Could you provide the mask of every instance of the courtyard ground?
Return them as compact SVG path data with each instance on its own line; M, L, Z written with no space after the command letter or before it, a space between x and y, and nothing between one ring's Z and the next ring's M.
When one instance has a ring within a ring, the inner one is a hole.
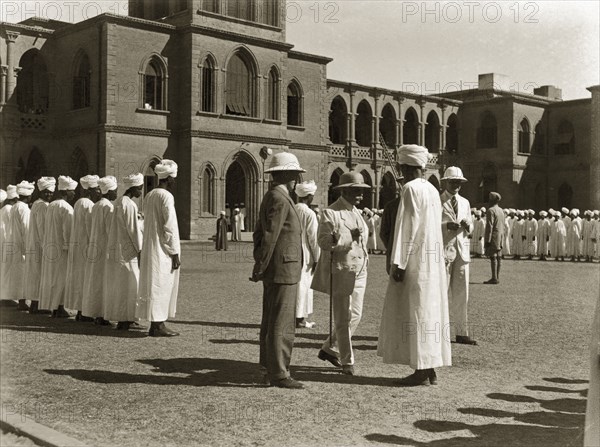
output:
M384 257L376 254L371 260L363 319L354 337L357 377L344 376L315 356L328 331L328 296L315 294L315 329L297 331L292 362L292 375L306 385L306 390L294 391L263 387L257 365L262 286L248 281L252 268L251 243L232 244L229 252L215 252L209 243L185 243L177 316L169 325L182 336L168 339L149 338L144 331L119 332L111 328L24 314L10 308L1 308L1 412L29 418L91 445L148 446L321 446L378 445L441 446L581 446L589 366L590 327L600 288L599 264L522 261L504 261L500 286L483 285L489 274L489 262L478 258L472 263L470 318L479 347L452 344L453 367L438 369L439 386L408 388L394 387L393 380L413 372L406 366L384 365L375 353L386 283Z

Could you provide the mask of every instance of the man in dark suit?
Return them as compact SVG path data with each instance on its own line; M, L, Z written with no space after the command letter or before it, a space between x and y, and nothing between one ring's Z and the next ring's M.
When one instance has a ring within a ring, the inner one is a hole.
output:
M500 193L490 192L489 197L489 205L486 216L485 239L485 250L491 261L492 278L484 283L487 284L498 284L501 265L501 253L503 246L505 227L505 222L503 210L498 205L501 199Z
M296 157L286 151L273 156L269 168L265 171L271 174L273 181L273 188L266 193L261 204L258 221L253 235L255 263L251 281L263 281L263 311L260 334L260 364L266 371L266 378L270 385L283 388L300 389L304 386L290 377L289 369L295 334L295 313L297 289L303 263L302 254L301 223L289 193L294 190L300 172L305 172L300 166Z

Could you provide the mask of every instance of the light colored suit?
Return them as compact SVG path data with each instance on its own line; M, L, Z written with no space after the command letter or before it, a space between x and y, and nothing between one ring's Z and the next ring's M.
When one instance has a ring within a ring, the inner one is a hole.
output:
M331 338L327 339L321 348L326 352L340 358L342 365L354 365L351 337L359 323L362 315L363 299L366 286L368 258L367 249L367 242L369 230L357 208L341 197L322 213L318 234L318 242L321 249L321 254L312 284L312 289L330 294L330 265L333 265L332 275L333 289L332 294L335 331ZM353 240L351 231L358 228L362 234L357 241ZM339 235L339 239L335 242L332 236L334 231Z
M444 245L444 254L446 262L448 282L448 296L450 321L455 330L457 336L469 336L467 315L468 307L468 299L470 251L470 240L468 236L473 230L474 225L471 216L469 200L457 194L458 215L454 210L451 200L453 195L446 191L441 194L442 210L442 233ZM460 224L465 219L468 229L462 227L457 230L449 230L446 225L451 221Z

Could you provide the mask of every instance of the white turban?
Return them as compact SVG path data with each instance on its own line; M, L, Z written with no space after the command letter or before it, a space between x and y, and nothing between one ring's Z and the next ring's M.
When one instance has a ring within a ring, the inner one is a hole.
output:
M41 177L37 182L37 186L39 191L48 190L52 192L54 192L56 188L56 181L57 180L52 177Z
M127 189L134 187L143 185L144 179L144 178L143 174L139 173L137 174L131 174L127 176L123 177L122 181Z
M58 179L58 190L61 191L71 191L75 190L77 186L77 182L72 179L71 177L67 176L59 176Z
M564 214L569 214L569 210L565 207L562 207L561 210Z
M118 189L117 188L117 181L115 177L113 176L106 176L104 177L99 179L98 183L100 188L103 195L107 193L109 191Z
M542 211L541 210L539 214L541 217L545 217L549 214L545 211L543 210Z
M164 179L170 176L175 178L177 176L178 166L173 160L163 159L160 163L156 165L154 169L156 174L157 174L159 179Z
M34 183L26 182L28 181L23 180L16 186L17 190L17 194L20 196L30 196L33 192L35 188Z
M82 188L86 190L90 188L94 188L98 187L99 176L97 175L87 175L81 178L80 179L80 183L82 187Z
M398 162L401 166L403 164L405 165L416 166L424 168L429 160L430 155L428 151L425 147L413 144L403 145L399 148L399 152Z
M7 194L5 190L0 189L0 203L3 203L7 198Z
M580 212L579 213L579 209L575 208L571 210L571 213L577 216L578 216Z
M7 188L7 195L6 199L8 200L16 198L18 198L17 189L18 188L14 185L8 185Z
M305 197L309 195L314 195L317 190L317 186L314 181L315 180L312 180L304 182L300 183L297 183L295 187L295 192L298 197Z

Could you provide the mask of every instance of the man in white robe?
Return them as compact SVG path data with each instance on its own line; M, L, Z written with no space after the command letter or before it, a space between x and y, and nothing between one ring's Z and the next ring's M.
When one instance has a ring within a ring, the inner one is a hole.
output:
M108 240L114 207L112 203L117 197L117 179L113 176L105 176L98 181L102 196L100 200L93 205L91 218L92 223L88 248L86 254L83 289L82 314L95 319L93 323L103 326L107 326L111 323L104 318L103 311L104 290Z
M594 238L594 227L595 223L592 219L593 215L592 211L586 210L584 213L585 218L582 222L582 248L581 252L584 257L586 262L593 262L595 244L593 240Z
M404 186L396 223L396 236L392 250L391 263L391 272L385 299L379 337L377 354L383 358L384 363L406 364L415 369L414 373L398 382L403 386L429 385L437 383L435 368L451 365L451 347L450 342L446 270L443 256L442 215L441 203L438 190L425 179L425 169L429 155L426 148L415 145L404 145L399 148L399 163L406 182Z
M178 224L173 195L170 191L174 187L177 174L177 164L171 160L165 159L155 166L155 172L159 179L159 186L146 195L144 202L144 230L140 269L140 296L137 317L152 322L148 335L156 337L167 337L180 335L163 324L167 319L175 316L179 282L180 266L180 255L181 251Z
M0 270L0 300L5 300L8 304L8 290L10 258L12 254L12 249L9 245L10 237L10 211L18 199L15 185L8 185L4 202L0 210L0 253L1 257Z
M40 288L41 276L42 253L44 237L45 218L49 203L52 199L56 186L56 180L52 177L42 177L37 181L37 185L39 192L39 197L33 204L31 208L27 240L27 250L25 274L27 279L25 286L25 294L31 301L29 312L33 314L37 313L39 306L40 295L47 292Z
M295 206L301 224L303 260L302 270L298 288L296 306L296 328L313 328L315 323L307 320L308 316L313 313L313 292L311 286L315 271L320 255L320 250L317 239L318 223L316 215L309 207L312 202L317 188L315 181L310 181L296 184L295 188L295 192L298 198L298 202Z
M470 210L470 202L459 194L462 184L467 181L460 168L452 166L447 168L442 179L444 190L440 197L442 205L442 233L444 241L444 256L448 280L448 299L451 325L456 334L456 342L461 344L476 345L476 341L469 336L468 317L469 281L469 267L470 259L468 234L472 231L473 227Z
M524 219L525 215L524 210L516 210L516 219L513 223L512 232L512 251L514 255L514 259L518 260L522 258L520 257L525 255L525 250L524 250L526 238L526 223Z
M233 211L233 214L231 220L231 230L232 234L231 239L233 241L241 241L241 224L242 218L240 214L240 209L236 207Z
M7 246L7 253L9 256L10 262L8 277L8 294L7 299L18 300L18 305L17 309L27 311L30 307L26 304L25 287L26 280L25 275L26 241L29 224L30 210L29 206L32 194L35 188L34 184L24 180L17 185L18 202L15 203L10 212L10 233Z
M511 238L512 232L512 227L514 220L514 209L503 209L506 216L505 221L505 240L503 245L502 254L502 259L506 256L511 256L511 248L512 242Z
M600 210L595 210L593 211L594 219L593 221L594 223L593 237L592 239L594 243L595 247L595 256L600 258Z
M142 231L138 216L138 207L132 198L139 198L142 193L144 178L143 174L139 173L123 177L123 183L126 189L124 195L115 201L114 208L108 241L108 255L105 279L104 308L103 317L110 321L118 321L117 330L127 330L135 323L139 284L139 260L142 247Z
M540 218L538 221L538 228L537 237L538 243L537 252L540 261L546 261L549 250L551 229L551 222L547 219L548 213L543 210L539 212Z
M570 231L571 221L570 212L566 207L562 207L564 208L561 208L562 218L567 234L567 238L565 241L566 246L565 247L566 252L566 256L570 257L572 256L572 252L571 248L569 244L568 235Z
M370 254L374 254L378 248L377 243L377 231L376 224L377 218L374 210L368 210L367 218L366 222L369 230L369 234L367 243L367 247Z
M569 226L567 229L567 252L570 257L571 262L580 261L581 257L581 250L582 224L582 220L579 216L579 209L575 208L570 211L571 221Z
M527 249L526 254L529 260L532 260L534 255L537 253L537 249L538 239L537 241L538 225L537 221L535 218L535 213L533 209L527 210L526 229L526 247Z
M551 226L550 245L549 250L552 257L557 261L563 261L566 254L566 230L565 225L560 212L555 211L554 215L554 219Z
M240 209L240 229L241 233L246 231L246 224L245 220L246 220L247 211L244 203L242 202L239 207Z
M92 221L92 212L93 206L101 197L101 192L98 185L99 177L96 175L86 175L80 179L82 196L75 204L74 209L68 260L65 299L65 308L77 310L76 321L85 322L94 322L93 317L87 317L82 314L83 296L83 288L87 251L91 233Z
M474 257L481 257L484 252L484 242L485 222L482 217L482 210L475 210L474 214L475 216L473 223L472 241L473 247Z
M58 190L54 200L50 204L46 213L43 244L43 257L41 269L40 292L39 308L52 310L52 316L56 318L67 318L71 315L64 309L67 267L69 250L70 236L73 220L73 208L71 204L74 199L77 182L66 176L58 176Z

